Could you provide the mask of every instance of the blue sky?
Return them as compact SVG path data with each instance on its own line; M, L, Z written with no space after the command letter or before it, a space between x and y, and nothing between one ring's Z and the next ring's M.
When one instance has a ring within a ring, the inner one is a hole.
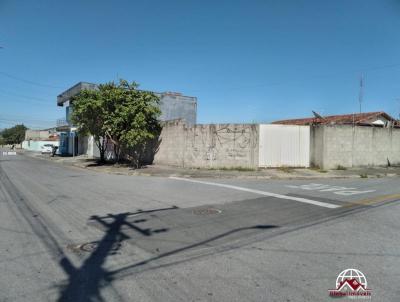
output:
M4 47L0 52L0 129L22 121L34 128L54 125L56 119L64 116L64 109L56 106L56 95L80 81L100 83L122 78L139 82L142 88L157 91L175 91L198 97L198 123L237 122L268 122L279 119L309 116L313 109L325 115L358 112L358 88L360 73L364 74L365 91L363 111L383 110L397 117L400 109L400 0L365 0L305 1L301 0L249 1L238 0L200 1L180 0L140 1L66 0L62 1L24 0L0 0L0 45Z

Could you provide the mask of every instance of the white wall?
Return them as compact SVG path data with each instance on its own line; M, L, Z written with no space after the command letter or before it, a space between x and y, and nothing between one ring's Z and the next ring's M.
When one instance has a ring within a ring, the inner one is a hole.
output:
M100 158L100 153L98 147L95 142L93 136L83 138L86 140L86 151L82 154L87 154L89 158ZM114 155L113 144L109 143L106 150L105 155L105 159L111 161L115 159L115 153Z
M27 149L25 150L40 152L42 151L41 147L46 144L51 144L55 146L59 146L59 141L35 141L31 140L29 141L23 141L22 144L22 149Z
M310 126L283 125L261 124L259 132L259 167L280 167L284 166L291 167L310 167Z

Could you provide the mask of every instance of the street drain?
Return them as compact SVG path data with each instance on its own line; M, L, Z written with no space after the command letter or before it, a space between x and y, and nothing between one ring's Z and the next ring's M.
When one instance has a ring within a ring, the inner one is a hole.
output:
M193 214L196 215L211 215L220 214L222 211L218 209L212 208L199 208L201 209L197 209L193 210Z

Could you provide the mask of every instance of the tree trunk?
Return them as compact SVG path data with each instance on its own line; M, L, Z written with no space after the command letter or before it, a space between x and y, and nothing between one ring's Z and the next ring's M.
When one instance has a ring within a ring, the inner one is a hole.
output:
M118 144L114 142L113 141L114 147L114 152L117 164L118 163L120 162L121 149L120 144Z
M144 146L142 145L138 145L140 146L136 146L133 151L134 156L133 157L133 163L136 168L137 169L141 168L142 164L142 156L144 152Z
M105 141L104 137L103 139L99 137L95 137L95 142L99 150L100 156L100 163L104 163L105 161Z

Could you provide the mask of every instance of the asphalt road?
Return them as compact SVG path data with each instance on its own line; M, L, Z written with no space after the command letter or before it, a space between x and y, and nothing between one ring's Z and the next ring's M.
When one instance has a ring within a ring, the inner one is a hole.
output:
M331 301L327 290L334 288L337 275L346 268L357 268L365 274L374 301L400 301L400 235L400 183L398 178L310 180L305 181L218 179L191 179L110 175L65 166L20 155L4 155L0 154L0 301L265 301Z

